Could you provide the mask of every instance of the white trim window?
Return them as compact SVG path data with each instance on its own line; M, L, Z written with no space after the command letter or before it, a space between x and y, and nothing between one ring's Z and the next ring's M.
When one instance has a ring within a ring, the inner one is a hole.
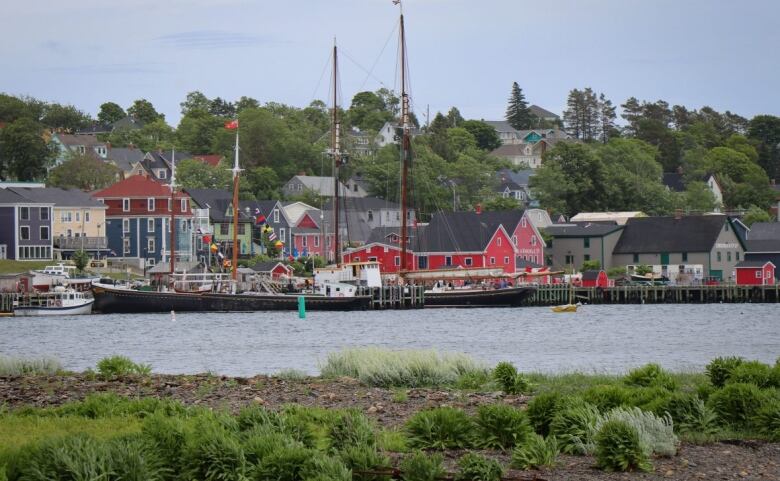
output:
M148 198L147 201L147 209L149 212L153 212L155 209L155 199L153 198Z
M465 267L466 266L472 266L473 264L473 259L470 257L466 257L464 260Z
M302 247L308 247L308 237L307 235L303 235L302 238Z
M285 228L280 228L279 231L279 240L280 240L284 243L286 243L286 233Z
M400 266L400 256L394 256L394 265L396 266Z
M447 266L452 266L452 256L445 256L444 261L444 265Z
M504 259L504 263L505 265L509 265L510 262L509 261L510 258L507 256L505 256Z
M180 200L180 205L181 211L182 213L186 213L188 210L188 199L184 198L183 198L181 199Z
M274 223L278 223L279 221L279 209L277 208L273 210L273 221Z
M81 221L81 215L80 211L76 211L75 214L75 219L77 223Z
M501 237L497 237L497 240L496 245L499 247L503 246L502 245L502 239Z
M126 218L123 218L122 221L122 230L123 234L129 233L130 231L130 219Z
M758 270L755 273L755 278L758 279L762 279L762 271Z
M151 218L150 217L147 221L147 232L151 233L155 232L155 219Z
M40 226L40 240L48 240L50 239L50 235L49 226Z
M129 238L123 238L123 255L129 255L131 251L131 243Z
M49 220L49 208L47 207L41 207L39 213L39 220Z
M61 214L61 222L64 223L68 223L72 222L72 212L70 211L62 211Z
M20 220L25 220L25 221L30 219L29 207L20 207L19 210L19 216Z
M130 199L128 198L123 198L122 201L122 208L123 212L129 212L130 210Z
M156 245L155 242L155 238L153 237L149 237L151 238L147 238L147 254L151 254L155 252Z
M88 210L84 212L84 222L86 223L90 223L91 218L90 211L89 212Z
M494 265L496 264L496 260L495 257L490 257L490 265Z
M28 226L21 226L20 228L19 239L22 240L30 240L30 227Z
M518 239L516 235L513 235L512 237L512 241L513 245L517 246L518 244Z

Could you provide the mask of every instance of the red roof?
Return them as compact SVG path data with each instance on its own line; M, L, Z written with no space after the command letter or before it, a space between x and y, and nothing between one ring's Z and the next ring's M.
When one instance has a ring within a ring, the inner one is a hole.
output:
M93 194L94 198L120 198L143 197L170 197L170 187L142 175L136 175L127 178ZM176 197L188 197L181 192L177 192Z
M216 154L210 154L206 155L197 155L193 157L198 159L211 166L216 167L219 163L222 158L222 155Z

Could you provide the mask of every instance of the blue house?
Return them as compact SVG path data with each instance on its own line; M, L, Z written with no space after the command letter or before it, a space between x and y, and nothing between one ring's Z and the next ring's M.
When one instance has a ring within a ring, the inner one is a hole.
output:
M52 214L53 204L33 201L8 189L0 189L0 259L25 260L52 260L53 241L52 228Z

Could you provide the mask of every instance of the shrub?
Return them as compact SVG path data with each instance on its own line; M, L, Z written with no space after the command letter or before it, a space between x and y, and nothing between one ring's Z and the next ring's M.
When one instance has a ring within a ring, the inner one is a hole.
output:
M594 405L602 412L621 406L630 406L632 403L632 390L619 385L601 385L594 386L586 390L582 393L582 398L589 403Z
M405 426L410 446L414 448L429 449L444 449L453 448L458 449L471 447L474 434L474 424L470 417L461 410L449 407L441 407L418 412L408 420Z
M288 381L300 381L304 380L308 378L308 374L304 371L293 369L286 369L279 371L276 375L277 378Z
M724 386L726 382L735 368L743 363L744 359L740 357L718 357L710 362L705 369L712 385L719 388Z
M530 381L524 376L509 362L500 362L495 367L492 374L494 379L500 386L503 391L508 394L520 394L530 392L532 387Z
M90 480L107 478L111 472L110 454L106 446L93 438L83 434L76 434L46 441L31 453L27 461L27 465L23 467L21 479L29 481L43 481L64 479L81 480Z
M550 435L556 438L561 451L570 454L586 454L591 448L596 431L596 427L600 417L599 412L595 407L587 403L579 403L558 411L554 417L550 426Z
M672 419L668 414L663 417L659 417L650 412L643 411L636 407L631 408L616 408L604 415L596 427L599 431L601 426L611 421L619 421L624 422L636 430L643 445L649 449L648 454L653 453L663 456L672 456L676 453L679 440L674 433Z
M569 398L557 391L549 391L537 395L529 401L527 408L527 413L530 421L535 431L542 436L548 436L550 425L554 416L562 406L563 404L567 403Z
M255 405L251 405L241 409L236 418L240 430L245 431L264 426L270 426L277 427L281 425L281 418L277 413L269 410L261 406Z
M595 437L596 445L595 453L598 467L607 471L650 471L652 467L649 460L649 451L647 447L643 446L636 428L623 421L617 420L612 420L603 424Z
M46 357L33 359L17 358L0 355L0 376L16 376L39 375L52 375L62 370L62 367L59 361L53 358Z
M389 479L389 476L383 475L376 475L359 473L358 471L368 471L385 469L390 467L390 459L380 454L374 446L350 446L340 452L339 456L348 469L352 469L354 479L358 481L376 481Z
M744 362L734 368L727 380L727 384L732 383L746 383L753 384L761 388L771 387L774 385L773 372L772 368L768 365L757 361Z
M482 370L480 371L470 371L460 375L455 382L455 388L462 390L475 390L486 389L491 381L491 378L488 372Z
M251 478L260 481L297 481L305 478L304 473L310 470L308 463L312 460L318 457L317 451L300 446L281 446L266 456L262 463L251 471Z
M456 481L499 481L503 475L504 469L498 461L486 458L485 456L475 453L468 453L458 460L458 472L453 479Z
M678 388L677 383L673 377L667 372L661 368L658 364L651 363L636 369L629 371L628 375L624 377L624 383L630 386L643 387L648 387L653 386L662 387L669 390L674 390Z
M643 410L653 412L662 416L671 398L680 393L676 391L670 391L665 388L657 386L640 387L631 389L630 405L641 408Z
M53 410L51 414L58 416L80 416L95 419L116 416L132 416L144 418L157 412L174 416L187 414L189 410L179 402L172 400L163 400L151 397L136 399L129 399L110 392L89 395L81 401L66 404Z
M258 465L270 454L275 450L281 447L292 446L298 446L303 447L303 445L290 437L280 432L274 431L270 426L261 426L247 432L242 445L246 462L248 466Z
M97 365L97 369L100 376L104 378L111 378L132 375L140 375L145 376L151 374L151 366L147 364L137 364L125 356L116 355L111 357L101 359Z
M477 443L480 447L500 449L504 450L509 449L522 442L533 432L526 413L520 410L504 404L494 404L479 407L475 421L477 432Z
M243 450L238 440L217 424L209 425L202 422L198 429L187 441L183 456L183 460L191 479L196 479L205 481L220 480L230 480L243 481L246 470L246 462Z
M109 445L112 472L111 481L161 481L171 472L164 467L163 462L150 445L139 435L131 435L118 438L111 441Z
M335 458L326 457L322 455L317 455L308 462L304 467L303 473L305 481L352 481L353 479L351 472L339 459Z
M329 434L331 447L336 450L341 450L348 447L361 446L376 446L376 437L372 423L365 415L356 410L347 410L339 416L330 428Z
M679 420L675 421L678 428L679 432L688 434L699 433L705 436L711 436L717 433L719 430L716 413L710 408L700 398L695 397L693 403L682 410L678 411Z
M745 427L761 406L765 400L765 396L755 384L733 383L735 384L729 384L713 393L710 397L708 404L715 412L722 423L732 424L738 427Z
M445 471L443 465L443 458L441 454L429 454L418 451L406 457L400 462L401 479L405 481L436 481L445 475Z
M757 412L753 421L759 432L765 436L770 440L774 442L780 441L780 400L775 399L764 404Z
M182 461L186 438L184 421L178 418L169 417L159 413L157 413L145 419L142 428L142 434L147 441L151 443L155 451L160 458L164 466L172 472L180 472L184 466Z
M511 467L524 470L531 469L535 469L543 466L552 467L555 465L557 456L559 452L558 444L555 436L550 436L546 439L539 435L534 433L527 438L523 444L516 447L512 454L511 463Z
M460 376L472 372L485 372L484 366L465 354L441 354L433 350L419 350L393 351L376 348L363 348L361 349L350 349L328 355L326 362L321 371L322 377L335 377L346 376L355 378L368 385L380 387L415 387L454 384Z

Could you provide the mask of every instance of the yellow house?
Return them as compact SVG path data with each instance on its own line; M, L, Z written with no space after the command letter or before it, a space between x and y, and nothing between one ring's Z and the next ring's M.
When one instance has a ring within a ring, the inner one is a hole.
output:
M75 189L68 190L57 188L25 188L14 190L30 199L39 202L45 202L54 204L52 216L52 233L54 249L64 258L69 258L73 252L82 249L93 255L107 255L105 231L106 224L105 217L107 206L91 197L88 193Z

